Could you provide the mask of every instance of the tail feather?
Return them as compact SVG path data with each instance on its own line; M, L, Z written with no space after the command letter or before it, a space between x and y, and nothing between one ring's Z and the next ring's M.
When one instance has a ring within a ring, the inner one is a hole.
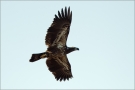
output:
M48 55L44 52L42 53L32 54L31 59L28 61L33 62L37 61L42 58L46 58L47 56Z

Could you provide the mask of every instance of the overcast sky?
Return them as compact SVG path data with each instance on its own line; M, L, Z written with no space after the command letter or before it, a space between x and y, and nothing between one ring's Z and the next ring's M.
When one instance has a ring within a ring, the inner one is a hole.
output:
M1 4L1 88L4 89L133 89L134 87L134 1L2 1ZM49 71L45 63L47 59L42 59L39 61L32 63L28 62L31 57L31 54L38 53L46 51L47 46L46 46L44 41L47 29L48 29L52 22L55 14L62 8L65 8L65 6L70 7L73 13L72 22L68 39L67 45L77 47L81 50L68 54L68 58L72 67L73 78L68 81L64 81L60 82L55 80L54 76Z

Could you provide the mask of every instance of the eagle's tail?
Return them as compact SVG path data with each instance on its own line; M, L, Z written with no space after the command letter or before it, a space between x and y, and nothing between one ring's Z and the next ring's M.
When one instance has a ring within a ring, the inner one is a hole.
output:
M48 57L48 53L47 52L43 52L43 53L32 54L30 61L29 59L30 62L34 62L40 59Z

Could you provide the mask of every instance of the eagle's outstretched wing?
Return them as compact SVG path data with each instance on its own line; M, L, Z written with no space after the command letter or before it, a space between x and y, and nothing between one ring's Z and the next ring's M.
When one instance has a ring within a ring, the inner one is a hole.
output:
M54 59L49 57L46 62L47 65L50 72L53 72L51 73L55 76L56 80L61 80L59 81L65 80L63 81L67 80L65 79L70 80L68 79L73 77L72 74L71 70L71 66L68 60L66 55L62 56L64 57L60 57L56 59Z
M55 15L54 21L53 22L49 28L47 32L47 34L45 40L46 45L51 46L55 43L56 44L60 41L64 44L62 45L66 45L67 38L69 33L71 21L72 19L72 10L70 13L70 6L67 11L67 9L65 6L65 12L62 8L61 10L61 14L58 10L58 15Z

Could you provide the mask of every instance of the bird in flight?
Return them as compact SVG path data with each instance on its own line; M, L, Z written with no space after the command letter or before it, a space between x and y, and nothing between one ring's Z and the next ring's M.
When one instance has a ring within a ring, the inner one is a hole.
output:
M41 53L36 53L32 54L31 59L28 61L33 62L34 62L41 59L46 58L47 58L46 63L49 70L54 76L56 80L61 80L59 81L65 80L63 81L68 80L73 77L71 69L71 66L68 60L67 55L68 54L76 50L79 50L79 48L75 47L68 47L66 44L68 36L70 29L70 27L72 19L72 11L70 11L70 6L67 10L66 6L64 10L62 7L61 11L62 12L58 11L58 15L55 14L55 17L52 24L51 25L48 29L47 32L45 39L45 43L48 47L46 51Z

